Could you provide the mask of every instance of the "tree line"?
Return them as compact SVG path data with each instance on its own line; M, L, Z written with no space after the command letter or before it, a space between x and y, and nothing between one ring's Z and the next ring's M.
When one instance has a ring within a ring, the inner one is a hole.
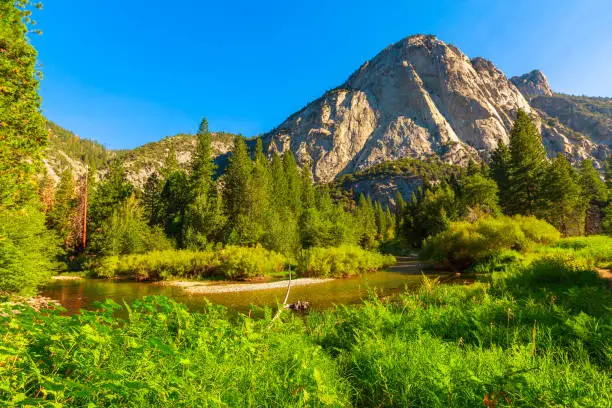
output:
M499 142L488 163L478 164L472 160L465 171L458 173L438 172L439 176L431 180L425 180L422 188L418 188L407 203L401 196L397 197L396 217L398 236L411 246L420 246L424 239L446 230L451 221L464 220L474 221L484 215L530 215L546 220L566 236L589 235L605 232L612 233L612 206L609 199L612 186L612 160L608 157L604 182L590 160L583 160L576 170L562 153L549 162L539 131L535 124L526 112L519 110L510 135L509 145Z
M175 150L171 147L161 170L150 175L140 192L127 179L125 170L117 160L98 184L90 172L75 185L70 169L64 171L47 208L48 224L61 236L66 250L71 254L119 255L165 249L172 247L198 250L220 245L262 246L291 257L296 255L303 249L351 244L371 249L394 238L396 221L391 210L363 194L355 201L333 199L329 186L315 186L308 165L300 170L292 153L265 155L261 139L257 139L254 149L250 151L244 137L236 137L227 168L221 177L215 178L216 171L211 144L212 140L207 121L203 118L196 136L197 143L188 173L179 166ZM88 236L86 249L81 244L86 200L88 204L87 228ZM85 184L89 197L85 200Z

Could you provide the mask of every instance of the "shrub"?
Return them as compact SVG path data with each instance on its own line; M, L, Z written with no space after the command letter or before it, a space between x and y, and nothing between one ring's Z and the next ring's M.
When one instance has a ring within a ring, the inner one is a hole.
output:
M298 265L298 269L299 273L306 276L319 277L335 277L348 276L378 270L395 263L395 258L390 255L384 255L374 252L367 251L357 246L346 246L324 248L318 247L311 248L303 252Z
M482 218L473 223L465 222L452 222L448 229L426 240L420 255L424 258L447 263L455 267L464 268L469 266L475 261L481 261L494 256L505 250L515 250L520 251L529 248L535 244L547 244L558 240L560 236L559 232L546 222L532 217L525 217L521 216L513 217L500 216Z
M38 286L46 282L50 277L55 265L53 259L59 252L58 240L45 226L45 217L38 209L31 207L26 207L19 210L0 210L0 293L7 292L28 295L33 293Z
M252 248L229 246L224 249L200 251L177 250L155 251L144 254L136 254L106 257L95 261L92 268L96 275L102 277L112 277L135 278L141 280L154 280L178 278L198 279L217 276L233 279L241 279L262 276L283 270L286 260L283 256L275 252L259 247Z

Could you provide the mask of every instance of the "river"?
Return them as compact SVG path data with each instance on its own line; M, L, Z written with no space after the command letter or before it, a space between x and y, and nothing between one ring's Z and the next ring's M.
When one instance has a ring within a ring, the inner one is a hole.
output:
M189 294L179 287L140 282L93 279L82 279L78 280L56 280L43 289L41 295L57 300L66 308L68 314L78 313L80 309L93 310L95 302L111 299L119 303L125 302L130 303L144 296L157 295L166 296L186 305L193 311L201 310L206 299L214 304L222 305L236 311L246 313L251 305L262 306L274 306L284 298L286 289L271 289L246 292L195 294ZM373 290L380 295L390 295L407 289L419 287L421 280L422 263L402 260L394 267L387 270L305 286L295 286L290 290L289 302L302 301L309 301L312 309L321 310L340 304L354 304L359 303L369 296L369 292Z

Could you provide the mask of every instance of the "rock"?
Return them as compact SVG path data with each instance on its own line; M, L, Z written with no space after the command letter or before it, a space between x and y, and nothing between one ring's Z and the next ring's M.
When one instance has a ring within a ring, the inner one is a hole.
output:
M527 97L544 96L552 96L553 93L546 77L540 70L534 70L519 77L517 76L511 78L510 80L521 92L521 93Z
M351 75L344 84L327 93L287 119L278 127L263 137L270 152L282 153L291 149L300 164L311 169L316 182L329 182L341 175L370 167L379 163L407 157L429 159L436 156L448 163L466 165L470 158L487 159L500 140L508 143L510 130L518 109L523 109L533 117L541 128L550 158L563 151L575 162L598 152L599 146L569 134L557 126L545 125L538 111L532 108L521 92L491 62L481 58L470 59L455 47L432 36L415 35L389 46ZM531 86L538 92L546 94L551 92L545 77L537 72L529 74L530 81L537 81Z

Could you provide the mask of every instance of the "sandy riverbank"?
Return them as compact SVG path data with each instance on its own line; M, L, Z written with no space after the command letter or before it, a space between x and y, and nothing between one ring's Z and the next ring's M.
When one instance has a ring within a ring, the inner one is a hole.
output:
M52 276L51 279L54 280L62 281L73 280L80 280L84 278L77 276L62 275L58 275L56 276Z
M157 284L180 287L184 289L187 293L197 294L216 293L226 293L276 289L282 289L287 287L289 280L283 280L281 281L254 283L230 283L208 282L178 281L168 281L158 282ZM319 284L332 281L333 279L298 278L291 281L291 287Z

